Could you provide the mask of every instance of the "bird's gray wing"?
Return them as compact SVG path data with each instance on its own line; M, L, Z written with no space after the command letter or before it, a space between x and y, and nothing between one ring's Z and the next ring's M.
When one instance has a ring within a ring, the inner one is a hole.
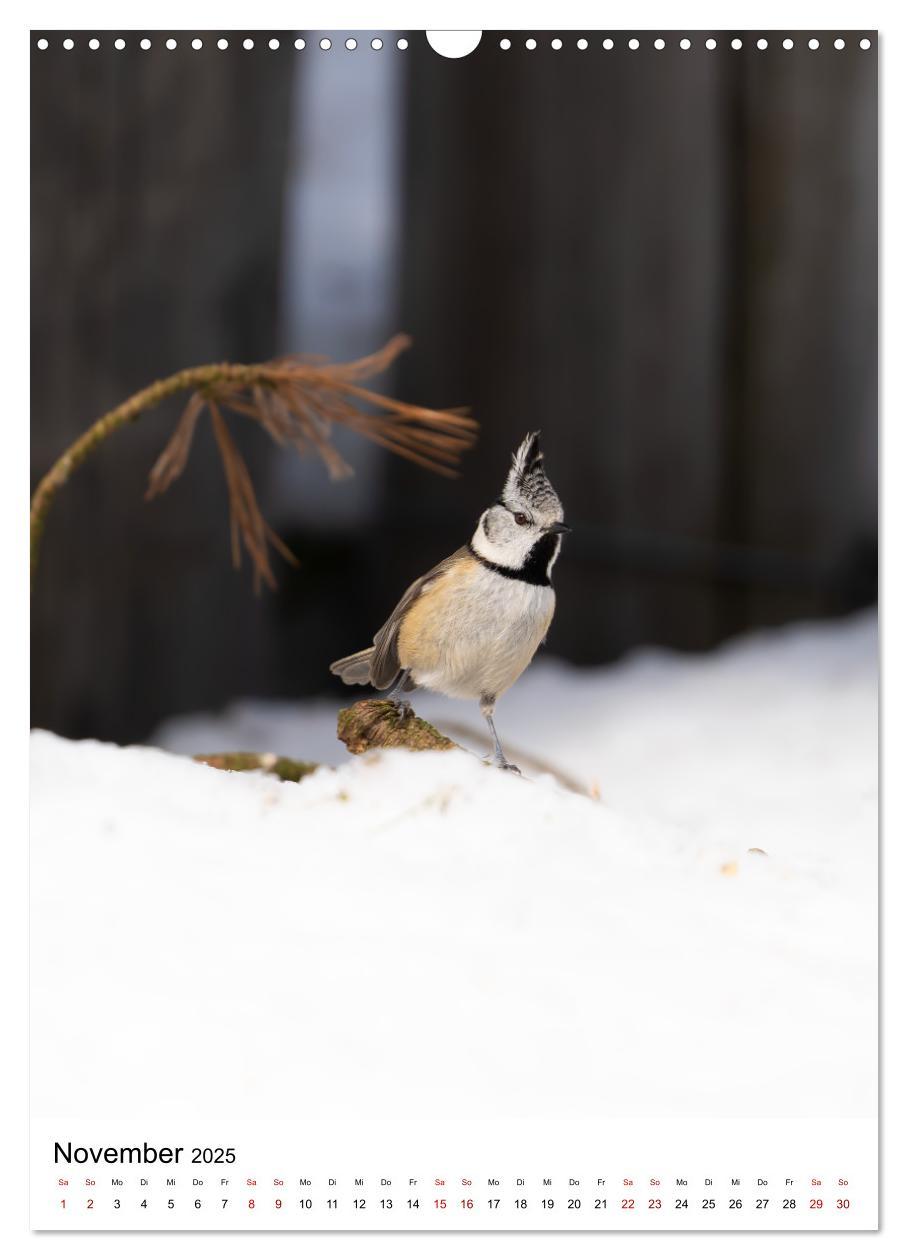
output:
M419 595L454 564L470 554L469 548L465 546L449 556L411 584L401 598L388 619L373 638L375 646L371 669L371 679L374 687L380 691L391 686L401 669L397 648L399 629L405 614Z

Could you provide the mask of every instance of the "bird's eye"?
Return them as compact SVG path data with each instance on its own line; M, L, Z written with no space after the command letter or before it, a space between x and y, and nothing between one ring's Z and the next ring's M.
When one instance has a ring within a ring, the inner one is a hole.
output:
M525 526L530 523L529 518L524 514L519 512L514 514L514 518L516 523L521 526Z

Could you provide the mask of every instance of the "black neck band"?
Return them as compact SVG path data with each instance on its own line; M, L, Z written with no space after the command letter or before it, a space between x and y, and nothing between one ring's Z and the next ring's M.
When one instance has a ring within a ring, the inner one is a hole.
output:
M488 569L510 579L537 586L548 587L552 585L548 571L549 566L554 555L558 540L555 535L544 535L534 546L519 569L512 568L498 564L481 555L470 542L469 550L474 557Z

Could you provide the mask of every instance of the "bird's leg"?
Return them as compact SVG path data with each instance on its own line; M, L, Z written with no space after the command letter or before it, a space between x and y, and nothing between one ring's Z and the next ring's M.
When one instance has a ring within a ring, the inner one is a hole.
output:
M413 709L408 700L402 698L402 692L410 676L409 670L405 669L399 675L391 690L386 694L385 699L392 703L401 719L407 719L413 715Z
M508 762L504 755L493 720L493 714L496 697L492 696L482 696L480 703L481 711L488 724L494 745L493 753L489 755L497 767L519 774L522 773L516 765Z

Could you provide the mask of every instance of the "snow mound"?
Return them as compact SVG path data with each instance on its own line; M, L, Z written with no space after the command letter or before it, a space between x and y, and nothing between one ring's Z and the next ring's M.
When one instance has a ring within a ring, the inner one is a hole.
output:
M502 728L600 788L602 800L564 789L550 776L517 778L484 765L469 753L386 753L355 759L290 785L259 774L226 774L158 749L69 742L43 732L32 736L33 1099L38 1114L100 1115L140 1078L149 1112L270 1105L311 1134L424 1124L431 1097L431 1133L548 1117L790 1115L875 1114L876 894L876 644L868 617L834 626L762 635L702 659L645 653L614 669L584 672L549 663L532 671L502 708ZM259 705L168 726L167 741L193 751L246 747L309 756L327 718L292 707ZM91 1028L90 1039L73 1043L72 1028ZM420 703L427 717L456 711Z

